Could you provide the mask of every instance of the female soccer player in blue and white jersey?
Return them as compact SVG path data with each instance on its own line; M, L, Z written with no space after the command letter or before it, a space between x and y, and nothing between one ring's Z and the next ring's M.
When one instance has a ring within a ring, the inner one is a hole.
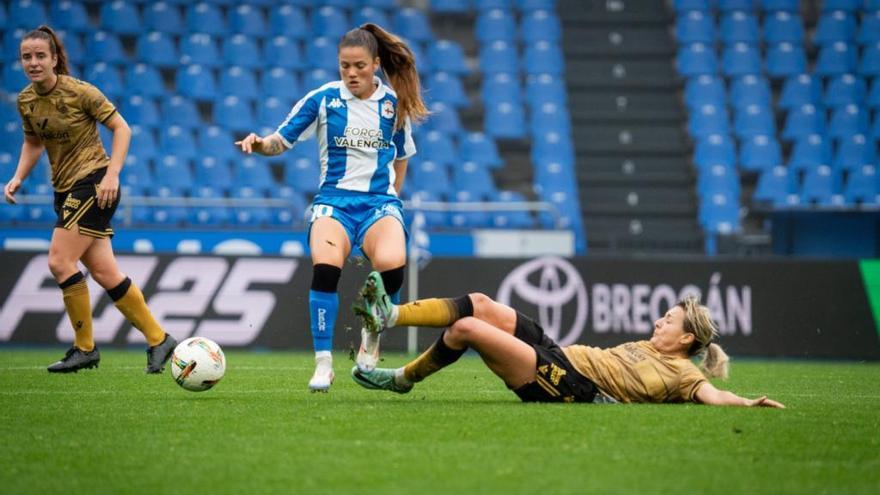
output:
M428 113L420 94L419 80L412 51L401 39L373 24L365 24L344 34L339 44L338 55L341 80L328 83L310 92L296 104L274 134L261 137L252 133L236 143L243 152L275 156L316 134L319 146L321 174L320 189L313 202L309 234L313 273L309 296L311 328L316 356L316 370L308 385L311 391L328 391L334 377L331 354L334 325L338 311L337 287L343 264L356 244L380 274L388 294L396 294L402 287L406 257L406 237L399 195L409 160L416 152L411 133L411 121L424 119ZM362 342L356 363L365 371L373 370L378 360L378 334L362 330ZM389 79L393 90L374 75L381 68Z

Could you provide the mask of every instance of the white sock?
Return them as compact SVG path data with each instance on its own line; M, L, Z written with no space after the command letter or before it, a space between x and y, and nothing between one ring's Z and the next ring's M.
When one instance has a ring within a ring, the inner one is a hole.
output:
M332 355L331 351L316 351L315 354L315 358L316 362L322 361L326 360L332 362Z
M386 324L387 327L394 327L399 316L399 309L397 305L392 305L392 309L391 314L387 323Z
M404 367L400 367L395 370L394 375L394 380L396 384L400 386L407 387L413 385L413 383L405 377L404 371Z

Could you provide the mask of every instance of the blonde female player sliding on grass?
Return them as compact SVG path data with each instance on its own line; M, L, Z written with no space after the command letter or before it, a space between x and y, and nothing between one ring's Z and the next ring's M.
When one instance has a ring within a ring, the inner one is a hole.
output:
M393 298L402 286L406 256L406 235L399 196L409 159L416 151L411 134L411 122L428 115L419 90L419 78L412 51L402 40L373 24L365 24L343 35L338 47L340 81L330 82L310 92L296 104L275 133L262 137L252 133L237 143L243 152L275 156L316 134L319 143L321 178L319 192L313 201L309 235L313 272L309 297L311 330L316 357L316 369L309 383L309 390L327 392L334 378L331 353L334 327L338 309L337 288L343 265L353 246L358 246L379 272ZM361 369L372 370L378 360L378 335L363 331L357 362ZM385 85L375 74L381 67L394 89Z
M49 268L62 291L65 308L75 332L75 343L61 360L49 366L49 372L75 372L79 369L97 367L100 356L93 339L90 297L84 276L77 267L79 260L87 267L91 275L107 292L125 318L145 335L148 344L146 373L160 373L176 344L175 339L165 333L152 316L138 287L119 270L111 244L113 233L110 222L119 202L119 176L129 145L132 131L112 103L94 86L70 76L64 47L51 28L41 26L23 36L20 46L21 65L30 82L19 94L17 102L22 121L24 140L15 174L5 187L5 199L15 204L15 195L45 149L51 166L54 195L54 209L57 215L48 255ZM108 157L98 135L97 122L113 131L112 154Z
M377 368L368 372L354 368L351 373L355 381L366 388L408 393L417 382L455 362L468 348L473 348L493 372L525 402L601 402L608 398L621 402L693 402L715 405L785 407L780 403L765 397L749 399L715 388L706 377L726 376L728 359L719 346L711 342L717 333L707 308L692 297L681 301L655 322L651 340L626 343L609 349L576 345L561 347L547 337L537 323L510 307L497 302L482 294L473 293L454 299L425 299L398 306L392 303L384 290L381 277L371 272L361 293L363 299L356 311L364 320L366 326L376 332L394 326L448 327L428 350L404 367L396 369ZM705 354L701 370L690 361L691 356Z

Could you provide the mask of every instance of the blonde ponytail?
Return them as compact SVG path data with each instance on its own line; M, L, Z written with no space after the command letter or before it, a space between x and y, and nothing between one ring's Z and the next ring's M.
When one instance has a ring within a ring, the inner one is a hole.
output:
M719 345L711 342L707 347L700 365L701 371L709 378L719 378L726 380L729 376L729 357Z

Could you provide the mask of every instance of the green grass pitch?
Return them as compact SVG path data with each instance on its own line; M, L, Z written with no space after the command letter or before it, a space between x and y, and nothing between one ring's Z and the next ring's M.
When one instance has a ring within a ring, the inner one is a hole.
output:
M751 397L767 394L787 404L788 410L721 408L693 405L594 405L522 404L472 355L402 395L360 389L347 375L352 363L341 353L336 356L336 382L329 394L311 394L305 389L312 370L312 357L304 353L227 352L227 375L215 389L197 394L178 389L169 375L145 376L143 352L105 350L100 368L69 375L48 375L44 366L62 355L63 351L6 349L0 350L0 493L319 493L332 494L521 493L538 494L585 493L876 493L880 484L880 368L879 364L734 360L731 380L720 385ZM404 355L387 356L385 366L403 364Z

